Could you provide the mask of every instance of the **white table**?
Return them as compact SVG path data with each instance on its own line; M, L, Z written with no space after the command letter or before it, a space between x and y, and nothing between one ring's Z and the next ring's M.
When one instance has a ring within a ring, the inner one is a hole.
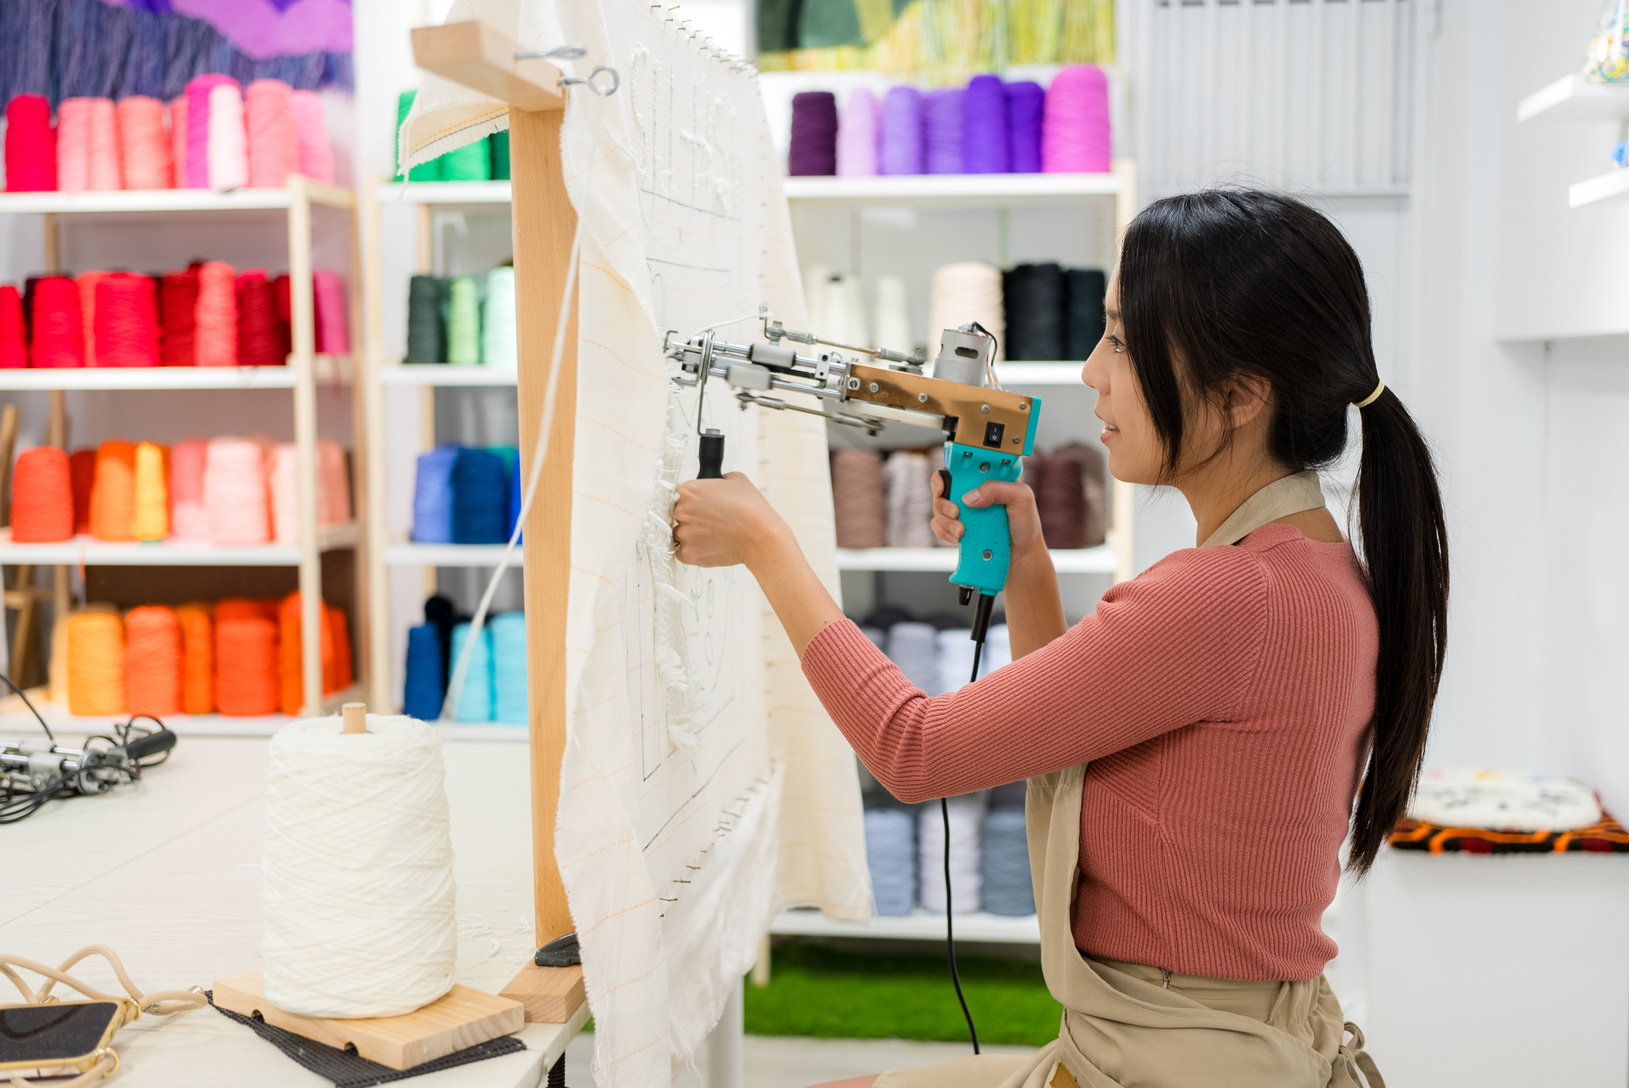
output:
M267 740L256 738L182 737L167 764L150 770L142 782L105 795L56 801L23 822L0 827L0 950L54 965L85 944L104 943L120 955L136 984L147 990L188 988L261 967L260 861ZM529 774L526 744L448 741L445 745L458 894L460 984L497 992L533 953ZM229 1082L239 1088L321 1088L331 1082L305 1070L246 1028L207 1008L167 1018L146 1017L119 1032L114 1045L122 1057L119 1088ZM531 1088L539 1083L589 1016L585 1004L571 1024L528 1024L519 1035L528 1050L412 1079L414 1088ZM74 970L79 977L110 992L121 992L111 974L92 960ZM0 978L0 1004L18 1000Z

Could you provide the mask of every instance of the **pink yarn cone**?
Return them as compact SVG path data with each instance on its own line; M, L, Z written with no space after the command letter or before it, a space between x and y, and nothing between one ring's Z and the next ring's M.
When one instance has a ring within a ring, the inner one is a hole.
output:
M1108 172L1112 165L1112 136L1110 123L1107 76L1096 65L1068 65L1058 70L1046 95L1042 125L1042 168L1044 172Z
M326 124L324 105L319 93L307 90L296 90L290 95L298 145L299 172L309 178L326 184L334 181L334 161Z
M248 161L242 92L236 83L217 85L210 89L207 156L210 189L229 190L248 185Z
M878 173L878 143L880 135L880 103L868 88L860 87L851 92L839 119L836 150L837 160L836 173L841 176L872 176Z
M172 502L171 525L173 537L191 540L208 540L210 535L208 514L204 494L204 481L208 442L200 438L189 438L171 447L170 492Z
M123 187L119 137L115 103L109 98L95 98L90 100L89 113L89 156L87 186L91 191L104 191L117 190Z
M299 148L289 85L277 79L261 79L250 83L245 93L245 114L247 131L248 184L252 187L283 187L289 175L299 173Z
M230 77L218 74L205 74L193 78L186 84L184 117L186 136L186 152L184 157L186 166L185 188L210 188L209 161L209 117L210 91L216 86L225 85L238 86Z
M89 189L90 129L91 99L82 97L65 98L59 103L57 132L58 190L64 192L81 192Z
M326 268L313 269L313 292L316 323L316 350L321 353L337 355L347 354L350 350L347 314L347 301L344 283L337 271Z
M169 134L165 127L164 106L158 99L139 95L126 97L117 103L116 110L124 186L128 189L165 189L173 186L172 151Z
M188 136L187 127L187 97L184 93L169 102L170 133L174 187L181 188L189 187L186 178L186 156Z

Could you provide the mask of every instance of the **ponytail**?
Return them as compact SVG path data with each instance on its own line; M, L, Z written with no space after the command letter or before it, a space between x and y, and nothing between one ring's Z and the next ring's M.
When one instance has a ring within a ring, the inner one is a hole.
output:
M1361 409L1362 453L1357 481L1358 514L1368 589L1376 611L1379 633L1375 709L1371 725L1369 765L1359 790L1353 821L1348 866L1357 876L1367 872L1408 804L1421 769L1429 723L1445 658L1449 573L1446 523L1431 454L1406 408L1390 390L1384 390L1373 403Z
M1242 373L1267 379L1273 394L1267 453L1291 472L1331 465L1345 450L1349 405L1361 405L1362 449L1357 491L1363 575L1376 612L1379 644L1367 758L1353 813L1348 868L1358 876L1368 871L1415 791L1444 659L1449 578L1445 519L1430 452L1401 400L1381 385L1371 343L1369 302L1360 262L1340 232L1320 213L1296 199L1257 190L1211 190L1157 200L1136 216L1123 239L1118 276L1122 328L1133 372L1164 450L1168 475L1188 453L1184 423L1189 404L1212 402Z

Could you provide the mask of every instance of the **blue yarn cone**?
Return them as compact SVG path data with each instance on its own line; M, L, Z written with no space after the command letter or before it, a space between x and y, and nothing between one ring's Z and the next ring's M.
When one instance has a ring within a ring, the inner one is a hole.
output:
M522 612L509 612L493 616L489 622L492 641L494 689L494 720L500 723L522 725L529 723L525 619Z
M487 722L492 720L493 698L492 648L490 627L484 624L475 646L453 713L454 721L469 723ZM472 626L466 622L455 626L452 641L452 669L456 673L457 665Z
M452 507L452 542L459 544L506 544L508 537L509 473L502 457L486 449L459 449L451 471Z
M449 543L454 542L452 472L461 448L453 444L445 444L418 457L413 506L413 521L412 540L421 543Z
M441 633L436 625L427 623L409 628L406 654L403 711L408 716L427 721L435 721L440 717L445 695L445 684Z

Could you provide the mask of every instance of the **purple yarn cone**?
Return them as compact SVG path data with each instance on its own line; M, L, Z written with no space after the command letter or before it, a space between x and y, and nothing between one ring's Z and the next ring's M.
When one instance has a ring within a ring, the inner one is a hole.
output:
M1065 65L1053 78L1044 109L1042 150L1043 168L1046 172L1106 172L1111 169L1112 147L1107 78L1103 70L1094 65Z
M1034 173L1042 170L1041 141L1042 116L1046 90L1038 83L1026 81L1011 83L1005 86L1010 154L1009 170L1015 173Z
M1009 171L1009 144L1006 101L1002 79L993 75L980 75L973 78L967 86L963 103L963 171L970 174L1005 173Z
M964 90L960 88L948 88L929 91L923 98L924 172L931 174L956 174L963 172L962 143L962 122Z
M839 119L836 155L836 174L843 176L871 176L878 173L878 166L880 135L879 102L869 89L861 87L851 93Z
M914 87L896 86L888 91L883 99L879 153L879 173L890 175L912 175L923 173L922 95Z
M788 172L791 176L821 176L836 174L836 142L838 127L838 116L835 96L829 92L814 91L795 94L792 101L792 117Z

